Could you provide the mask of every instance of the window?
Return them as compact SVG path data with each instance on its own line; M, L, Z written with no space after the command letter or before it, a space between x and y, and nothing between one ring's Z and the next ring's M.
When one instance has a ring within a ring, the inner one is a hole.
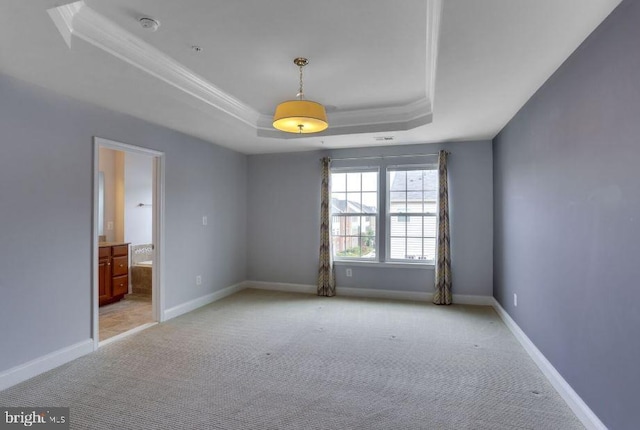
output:
M426 166L397 166L387 168L387 202L389 223L388 230L387 254L390 261L401 261L431 263L435 261L436 231L437 189L438 185L437 170Z
M339 170L331 172L331 185L332 243L334 256L338 259L350 259L377 260L377 233L378 207L378 185L379 175L377 170Z
M415 164L399 165L388 165L382 160L377 166L367 167L345 165L332 168L331 175L331 226L333 255L336 261L352 261L398 263L408 263L430 265L435 262L437 215L437 196L438 182L437 165L421 160Z

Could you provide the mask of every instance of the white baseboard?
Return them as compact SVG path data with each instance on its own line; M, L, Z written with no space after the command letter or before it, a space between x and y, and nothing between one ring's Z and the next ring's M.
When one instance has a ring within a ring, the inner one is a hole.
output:
M434 294L426 292L399 291L391 290L338 287L335 292L339 296L344 296L370 298L379 298L395 300L431 301ZM249 288L277 291L299 293L315 294L317 290L316 285L302 284L294 284L273 282L251 281L246 281L245 286ZM489 306L493 306L493 297L489 296L463 295L457 295L453 294L453 303L461 304Z
M0 373L0 391L31 378L94 351L94 342L92 338L88 340L78 343L43 356ZM232 286L172 308L165 311L164 316L166 320L176 317L240 291L245 288L245 283L241 282ZM140 331L156 324L155 322L142 326L99 344L104 345L135 332Z
M187 302L182 304L165 310L163 321L166 321L181 315L192 311L200 307L204 306L238 292L246 288L245 282L240 282L240 283L227 287L223 289Z
M40 374L55 368L94 351L94 343L92 339L86 340L50 353L0 373L0 391L1 391Z
M252 281L245 281L245 288L251 288L255 289L276 291L297 293L314 294L318 291L315 285L301 284L282 283L274 282Z
M459 295L453 294L453 300L455 304L490 306L494 308L505 324L511 331L546 377L587 429L592 430L606 430L607 428L559 373L537 348L495 299L490 296L466 295ZM336 293L340 296L379 298L398 300L431 301L433 293L417 292L337 287ZM279 283L275 282L245 281L246 288L299 293L316 294L316 285Z
M368 298L376 298L396 300L427 301L430 301L432 297L431 293L422 292L400 291L358 288L336 287L336 295L341 296L359 297Z
M491 296L469 295L463 295L453 294L453 303L456 304L472 305L481 306L493 306L494 298Z
M453 295L454 304L487 305L492 306L503 321L550 382L587 429L592 430L607 430L607 428L533 343L510 316L493 297L468 295ZM0 391L64 364L89 353L94 350L94 343L91 338L76 344L66 347L12 368L0 373ZM316 294L316 285L265 282L257 281L245 281L169 309L164 312L165 320L171 319L228 296L247 288L288 292ZM400 300L431 301L432 293L337 287L337 295L357 297L380 298Z
M528 337L504 309L494 297L492 305L502 320L520 343L556 390L588 430L606 430L607 428L560 374Z

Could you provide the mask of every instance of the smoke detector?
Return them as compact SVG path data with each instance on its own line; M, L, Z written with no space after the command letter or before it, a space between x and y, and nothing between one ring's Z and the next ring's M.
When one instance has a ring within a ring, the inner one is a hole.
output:
M145 29L154 32L157 30L160 25L159 21L156 20L152 18L147 17L143 17L139 19L139 21L140 25Z

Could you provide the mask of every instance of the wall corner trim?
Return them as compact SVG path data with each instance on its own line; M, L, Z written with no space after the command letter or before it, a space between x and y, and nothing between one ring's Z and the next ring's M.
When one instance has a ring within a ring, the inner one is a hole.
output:
M602 422L547 359L516 323L495 298L492 298L492 305L498 315L516 338L549 381L582 423L589 430L607 430L607 428Z
M189 301L179 305L175 306L164 311L163 322L179 316L192 311L196 309L214 302L236 293L246 288L246 282L241 282L236 284L195 299Z
M92 339L88 339L69 346L68 346L32 360L9 369L0 373L0 391L60 366L94 351L94 343Z

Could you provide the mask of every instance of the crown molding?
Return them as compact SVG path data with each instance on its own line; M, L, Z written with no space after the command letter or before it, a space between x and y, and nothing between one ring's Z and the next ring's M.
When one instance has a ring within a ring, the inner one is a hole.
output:
M426 45L427 51L425 56L426 60L425 75L426 73L426 99L429 103L429 111L431 114L434 103L435 89L435 84L437 65L440 31L440 24L442 13L442 5L441 0L428 0L427 5Z
M78 2L52 8L47 11L63 38L70 50L71 48L71 38L73 31L72 22L74 17L84 5L83 0Z
M273 129L271 116L261 113L227 93L164 53L87 6L82 0L72 3L49 9L49 14L68 47L72 49L73 36L77 37L200 100L212 108L236 119L255 130L258 136L277 138L295 138L300 136L294 134L284 133ZM406 130L430 123L433 116L433 103L441 10L441 0L427 0L427 28L426 77L426 94L418 100L401 106L393 106L332 112L329 116L330 128L318 135L338 135L377 132Z
M254 128L260 115L257 111L228 94L151 45L101 15L86 5L83 1L70 4L51 9L48 12L70 48L72 35L80 38L96 47L105 51L190 95Z
M396 106L364 109L334 112L331 116L334 126L338 127L379 124L384 123L392 123L409 122L424 117L431 113L431 104L428 98L424 97L416 101L400 106Z

